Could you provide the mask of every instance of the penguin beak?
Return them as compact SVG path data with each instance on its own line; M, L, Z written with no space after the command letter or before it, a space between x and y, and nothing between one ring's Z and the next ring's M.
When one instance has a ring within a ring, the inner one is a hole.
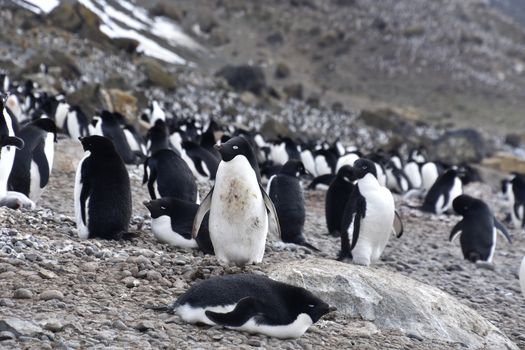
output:
M78 139L81 143L83 139L83 137L81 136L79 136Z
M217 143L213 146L217 151L221 151L222 147L223 147L221 143Z
M333 306L329 306L329 307L328 311L331 312L337 311L337 307Z

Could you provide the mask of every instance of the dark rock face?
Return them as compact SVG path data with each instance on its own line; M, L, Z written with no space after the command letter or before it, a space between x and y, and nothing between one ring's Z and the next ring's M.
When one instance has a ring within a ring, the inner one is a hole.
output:
M277 64L275 72L275 77L279 79L285 79L289 77L291 73L289 66L285 63L280 62L282 63Z
M150 15L155 16L163 16L171 19L178 22L182 20L185 14L183 11L171 2L165 1L155 4L149 11Z
M415 129L412 123L406 120L400 114L393 110L388 108L373 111L367 110L363 110L361 113L360 118L366 125L385 131L389 131L396 134L407 137L411 136L415 133Z
M433 155L433 158L451 164L457 164L465 162L473 162L478 163L491 153L488 146L483 137L476 129L460 129L447 132L436 141L430 150Z
M261 67L256 66L242 65L236 66L228 65L220 69L216 74L216 76L223 77L234 90L239 91L249 91L259 96L266 88L266 81L264 72Z
M293 98L295 99L302 100L303 98L303 85L300 83L295 83L297 84L292 84L284 87L283 90L284 94L289 98Z
M70 80L79 78L82 75L81 70L76 63L74 58L67 53L55 50L51 50L48 52L42 52L34 54L27 60L25 70L24 68L23 73L36 73L41 71L41 66L44 65L48 70L54 67L60 68L60 77Z
M177 80L175 76L164 69L160 62L154 59L150 58L146 58L142 60L141 64L144 70L147 79L146 82L148 85L152 85L160 87L169 90L174 90L177 86Z

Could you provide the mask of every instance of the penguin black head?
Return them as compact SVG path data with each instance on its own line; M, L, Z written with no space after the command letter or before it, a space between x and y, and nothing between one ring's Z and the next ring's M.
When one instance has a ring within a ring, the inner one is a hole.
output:
M352 169L353 180L357 180L362 178L366 175L370 173L371 174L375 177L377 178L377 174L375 164L371 161L365 158L360 158L354 162Z
M41 118L33 121L32 124L33 125L49 133L53 133L54 135L54 142L57 142L57 133L58 131L55 123L52 119L46 118Z
M352 179L354 175L353 174L353 170L351 166L349 165L344 165L338 170L337 174L337 178L341 179L347 182L353 182Z
M310 316L310 317L314 323L316 322L323 316L329 312L334 310L336 308L332 308L326 303L319 298L315 296L310 292L304 289L300 288L294 288L295 292L292 298L290 298L297 306L299 308L298 313L304 313Z
M15 136L1 135L0 138L0 148L4 147L5 146L13 146L19 149L23 149L24 145L25 145L23 140Z
M143 203L150 212L152 218L154 219L164 215L169 215L168 210L169 206L171 202L171 198L167 197L165 198L161 198L154 200L148 201L144 201Z
M253 150L248 141L245 137L239 136L235 136L230 139L224 143L219 143L213 146L220 152L223 161L227 162L239 155L244 155L252 164L252 159L255 160L255 156Z
M109 139L103 136L93 135L94 136L79 137L79 141L80 141L85 151L89 151L93 153L103 154L109 151L113 151L116 152L113 142Z
M307 173L303 164L300 160L292 159L291 159L284 164L280 172L282 174L284 174L295 177L298 177L302 175L306 175Z
M471 210L478 208L482 205L483 202L478 199L475 198L468 195L462 194L454 199L453 204L453 208L455 212L461 215L465 215L467 213Z

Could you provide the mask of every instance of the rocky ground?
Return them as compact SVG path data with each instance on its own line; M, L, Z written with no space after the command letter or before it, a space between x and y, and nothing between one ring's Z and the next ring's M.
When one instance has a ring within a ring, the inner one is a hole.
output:
M129 167L133 190L133 220L130 231L137 234L131 241L81 241L76 236L72 199L74 172L65 168L54 171L37 209L33 211L16 211L0 208L1 233L0 238L0 303L2 310L0 329L9 330L0 333L1 348L78 348L97 347L130 348L252 348L256 347L297 349L350 347L394 349L461 348L461 344L430 342L415 335L371 329L334 312L315 324L300 340L282 340L225 330L218 327L200 327L184 324L178 317L147 308L170 303L194 283L209 276L241 272L237 267L221 267L213 256L206 256L199 252L167 247L157 242L150 231L147 210L140 203L147 198L147 192L141 184L141 169ZM525 347L525 334L521 326L525 323L525 302L519 288L517 270L525 249L525 234L512 230L514 242L511 246L500 239L493 265L473 264L463 260L458 242L449 243L447 239L451 228L459 218L452 216L437 216L421 213L405 206L402 198L397 198L397 204L406 225L403 238L391 240L380 262L371 268L397 272L446 291L477 311L500 329L521 348ZM283 248L270 236L263 264L246 267L245 272L266 273L277 263L289 260L311 259L316 256L334 259L338 250L339 240L325 235L324 210L324 192L310 190L306 193L307 219L305 232L310 242L322 249L322 253L314 253L302 248ZM487 199L501 216L505 211L503 203L495 194L495 189L483 184L471 184L465 192ZM70 150L79 147L66 139L62 145ZM67 160L58 149L57 164L65 164Z

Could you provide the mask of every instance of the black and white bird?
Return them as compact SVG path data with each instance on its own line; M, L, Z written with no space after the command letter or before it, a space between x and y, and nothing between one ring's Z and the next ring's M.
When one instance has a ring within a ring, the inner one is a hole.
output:
M25 145L23 149L17 150L8 183L9 190L19 192L24 194L35 203L38 201L44 188L48 183L53 164L54 154L54 144L57 139L57 129L53 120L46 118L38 119L26 125L19 131L18 136L23 140Z
M176 300L173 305L169 307L170 311L178 315L185 321L189 323L200 323L210 325L220 325L231 329L253 333L258 333L277 338L297 338L301 336L324 315L334 309L305 289L273 280L267 277L253 274L237 274L212 277L193 286Z
M172 197L166 197L158 199L144 202L144 204L150 212L151 216L151 226L153 234L160 242L183 248L198 248L206 254L214 254L213 247L209 238L208 223L208 219L205 218L198 235L196 239L192 238L191 234L193 222L199 206L198 204Z
M329 234L336 237L340 237L341 233L340 231L344 212L354 187L353 180L352 167L348 165L344 165L339 170L336 177L330 185L326 193L325 202L325 215L328 231Z
M502 181L502 191L507 201L510 208L510 212L513 223L515 227L520 229L525 230L525 176L514 173L510 179L506 179Z
M476 198L463 194L454 199L453 206L456 213L463 216L462 220L457 223L453 228L450 235L449 240L452 241L459 236L462 250L464 258L472 262L480 260L490 263L492 262L496 246L497 233L502 234L511 244L511 239L506 229L494 216L486 203Z
M428 192L420 209L424 211L439 215L448 212L452 211L452 204L454 199L463 193L463 186L457 170L451 167L441 174L436 180Z
M280 172L270 178L267 187L267 192L275 207L277 214L281 231L281 238L283 242L297 244L317 251L320 250L307 242L304 236L304 227L306 216L303 191L299 177L306 174L304 166L300 160L292 159L284 164Z
M216 145L223 159L218 166L215 184L202 202L196 215L192 233L195 238L205 215L209 210L209 230L216 256L220 263L225 264L233 263L240 266L252 263L259 263L263 259L269 224L267 209L277 223L277 216L273 203L260 184L260 178L258 166L254 152L248 141L243 136L235 136L225 143Z
M75 180L74 198L75 214L78 234L81 239L93 238L114 239L120 239L126 237L130 221L132 208L130 181L128 173L124 163L111 140L102 136L95 135L79 139L86 153L78 165Z
M373 162L362 157L353 164L351 180L356 183L345 209L341 229L341 250L339 260L351 259L354 263L367 266L377 261L385 248L391 234L395 233L398 238L403 234L402 223L399 216L395 210L394 200L392 194L387 188L380 185L376 177L376 169Z

